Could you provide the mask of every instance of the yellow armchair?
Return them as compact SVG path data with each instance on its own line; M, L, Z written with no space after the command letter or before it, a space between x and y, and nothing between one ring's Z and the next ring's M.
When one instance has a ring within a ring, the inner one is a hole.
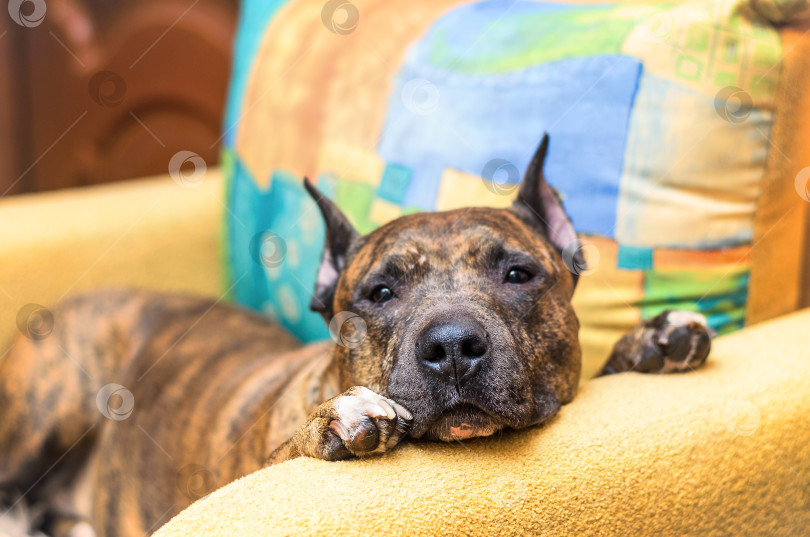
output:
M706 368L694 374L658 376L626 374L584 382L579 396L548 426L460 444L407 443L380 459L332 463L302 458L256 472L201 499L157 532L160 537L254 535L554 535L801 535L810 525L810 330L810 309L751 327L718 340ZM213 296L223 296L217 233L224 208L218 174L213 170L201 186L188 190L166 176L110 186L0 199L0 337L8 342L19 310L32 300L47 306L64 294L99 285L134 285Z
M302 458L261 470L200 499L157 532L157 537L296 536L431 536L546 535L575 536L807 536L810 520L810 335L810 309L719 338L707 365L697 373L655 376L632 373L600 378L583 384L580 394L548 426L462 443L406 443L382 458L334 463Z
M46 307L72 292L100 286L138 286L218 297L223 291L218 231L224 209L222 181L218 170L209 170L204 181L194 188L182 187L166 176L101 186L0 198L0 308L0 345L6 344L16 328L16 316L25 305L33 302ZM7 349L1 346L0 355Z

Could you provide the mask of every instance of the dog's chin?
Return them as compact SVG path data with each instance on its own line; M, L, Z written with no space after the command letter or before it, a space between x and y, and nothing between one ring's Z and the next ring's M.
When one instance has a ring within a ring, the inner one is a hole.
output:
M466 440L472 438L489 436L505 427L491 416L478 408L467 405L447 410L440 414L421 437L430 440L435 440L447 442Z

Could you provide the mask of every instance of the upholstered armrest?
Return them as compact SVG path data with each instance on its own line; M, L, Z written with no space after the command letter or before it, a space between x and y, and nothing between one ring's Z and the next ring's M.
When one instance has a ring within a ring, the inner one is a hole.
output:
M203 498L159 530L158 537L188 536L385 535L788 535L810 527L810 315L810 309L743 330L718 340L706 368L689 374L657 376L628 373L585 383L579 396L548 426L460 444L407 443L382 458L334 463L301 458L256 472Z
M131 285L217 296L222 292L218 237L222 210L222 185L218 170L208 170L205 180L194 188L179 186L168 175L117 184L11 197L0 199L0 346L8 341L16 325L17 312L29 302L49 306L66 294L101 285Z

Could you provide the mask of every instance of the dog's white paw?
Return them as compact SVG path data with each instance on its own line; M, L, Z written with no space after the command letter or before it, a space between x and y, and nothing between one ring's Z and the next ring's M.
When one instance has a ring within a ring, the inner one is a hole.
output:
M384 397L362 386L355 386L332 400L334 407L333 419L329 424L329 430L341 439L346 448L354 455L360 456L386 452L398 443L408 431L413 417L409 411L394 401Z
M660 373L679 372L696 369L704 364L709 354L711 346L711 340L715 334L707 325L705 317L698 313L677 310L666 312L664 324L655 331L653 338L660 348L663 356L663 363Z

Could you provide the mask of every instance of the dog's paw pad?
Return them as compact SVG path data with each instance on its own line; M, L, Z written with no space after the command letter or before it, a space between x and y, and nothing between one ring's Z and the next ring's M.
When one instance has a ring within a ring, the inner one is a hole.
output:
M670 311L662 315L663 319L653 330L652 340L660 350L661 356L660 373L677 372L696 369L705 363L711 348L711 340L715 334L707 325L705 317L698 313L683 311Z
M334 401L334 409L336 416L329 424L330 431L339 437L350 452L358 456L386 452L397 443L407 432L413 417L409 411L392 400L386 398L364 387L352 387Z

